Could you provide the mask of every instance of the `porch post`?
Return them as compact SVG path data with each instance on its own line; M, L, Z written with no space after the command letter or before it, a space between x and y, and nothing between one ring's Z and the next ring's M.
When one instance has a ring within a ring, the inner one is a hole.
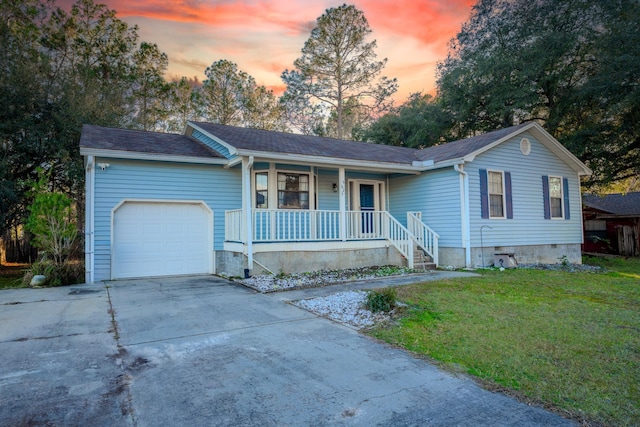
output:
M249 270L253 270L253 250L252 245L253 237L252 214L251 169L254 159L252 155L248 158L242 158L242 173L243 195L243 209L245 217L246 242L247 248L248 266Z
M346 211L346 193L345 172L345 168L340 166L339 171L339 196L340 218L340 238L342 241L346 241L347 234L346 219L347 218Z

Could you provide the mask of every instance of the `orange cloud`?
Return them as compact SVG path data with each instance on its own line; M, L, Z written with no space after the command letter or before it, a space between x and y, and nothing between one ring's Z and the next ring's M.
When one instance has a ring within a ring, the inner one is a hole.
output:
M316 23L316 19L328 9L344 2L332 0L200 0L100 0L116 11L119 18L139 26L141 40L158 43L159 48L169 55L169 76L195 75L202 80L205 68L213 62L223 58L237 63L239 68L254 76L258 82L272 89L278 95L284 90L280 77L281 71L291 67ZM447 43L459 30L461 25L469 16L473 0L352 0L356 7L364 12L373 30L372 38L378 40L378 57L389 59L384 75L399 77L400 86L398 99L416 91L433 91L435 62L444 58L447 52ZM57 0L58 4L68 10L75 0Z
M438 53L443 56L446 54L448 41L455 36L460 29L463 22L468 19L473 1L469 0L441 0L419 1L405 0L391 3L384 0L363 0L361 6L374 32L372 37L377 38L383 37L388 34L416 39L421 43L435 46Z

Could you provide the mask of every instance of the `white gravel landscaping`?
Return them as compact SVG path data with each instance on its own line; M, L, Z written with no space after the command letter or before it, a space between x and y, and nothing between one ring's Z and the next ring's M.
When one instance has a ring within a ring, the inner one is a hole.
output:
M401 267L389 266L382 266L378 267L372 267L356 268L337 270L323 270L305 273L283 274L273 275L267 274L254 276L247 279L238 279L237 281L249 287L265 293L288 290L315 287L324 286L344 282L364 280L381 277L389 277L416 273L416 270ZM422 273L428 273L422 270Z
M391 315L383 312L373 313L364 306L367 296L367 291L346 291L323 297L301 300L293 302L293 304L326 318L346 324L356 329L360 329L372 326L377 323L389 320Z

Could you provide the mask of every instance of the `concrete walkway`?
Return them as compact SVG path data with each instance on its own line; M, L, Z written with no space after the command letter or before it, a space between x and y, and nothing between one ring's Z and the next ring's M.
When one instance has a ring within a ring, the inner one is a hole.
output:
M297 296L285 293L263 295L218 277L190 277L123 281L52 289L0 291L0 354L4 355L0 370L0 426L289 426L324 425L365 426L567 426L573 423L539 408L527 406L503 395L485 391L468 379L455 377L403 351L383 345L344 326L313 315L280 300Z

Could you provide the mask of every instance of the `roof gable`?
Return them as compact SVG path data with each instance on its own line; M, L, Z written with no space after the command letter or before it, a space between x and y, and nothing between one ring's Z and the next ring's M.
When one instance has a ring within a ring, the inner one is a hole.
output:
M591 175L591 170L538 124L535 122L527 122L519 125L452 142L438 146L430 147L422 150L421 158L425 160L429 159L435 162L450 161L459 159L462 161L471 162L479 155L525 132L529 132L537 138L540 143L568 165L580 175Z

